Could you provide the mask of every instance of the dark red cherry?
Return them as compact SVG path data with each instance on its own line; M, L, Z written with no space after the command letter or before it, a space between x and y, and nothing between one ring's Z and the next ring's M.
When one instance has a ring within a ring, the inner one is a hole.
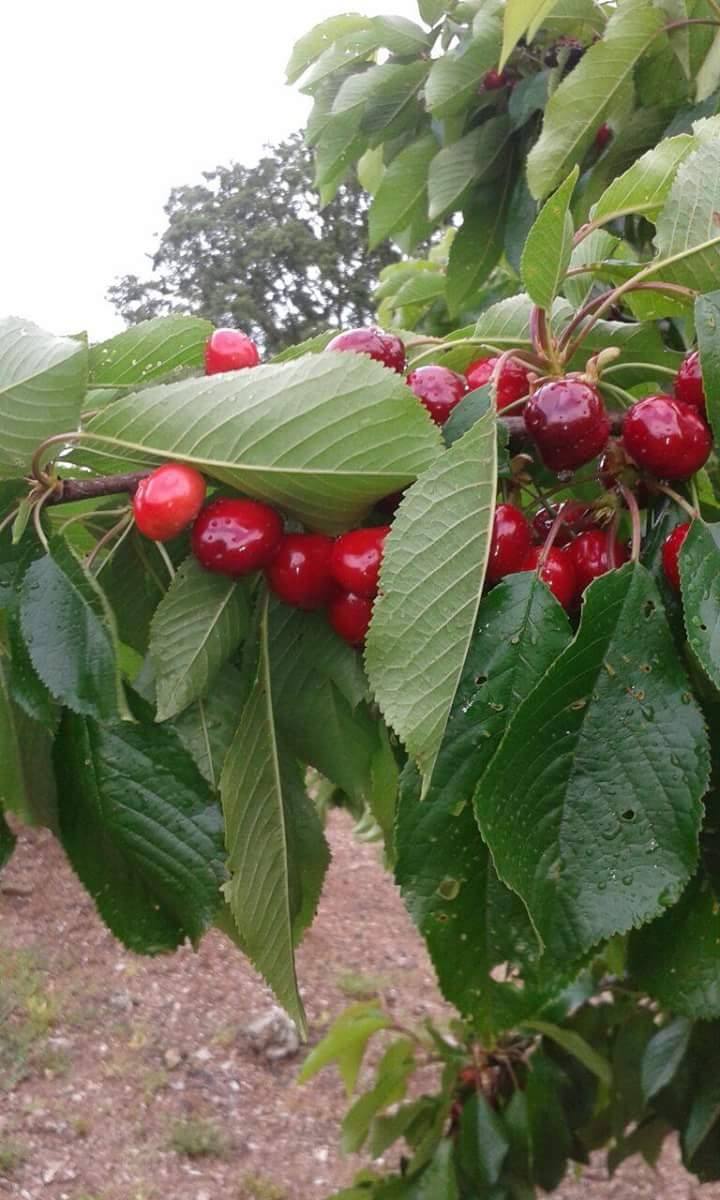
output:
M569 544L574 533L585 527L592 519L591 510L587 504L572 500L562 501L559 506L543 507L539 508L533 517L532 526L535 537L542 543L546 541L558 512L562 512L563 519L557 530L553 543L555 547L561 548Z
M506 359L495 380L495 402L497 410L500 411L528 395L530 369L519 360ZM499 356L480 358L471 364L466 371L466 378L469 389L473 390L483 386L489 382L495 369Z
M351 329L339 334L331 340L327 347L328 350L364 353L389 368L401 374L406 370L406 353L404 344L400 338L395 335L387 333L375 327Z
M378 579L385 539L390 531L390 526L378 526L353 530L337 538L333 547L330 562L330 571L337 584L346 591L372 600L377 593Z
M614 136L613 131L607 123L603 123L596 132L594 143L597 150L601 152L605 149Z
M682 362L675 377L674 388L674 393L677 400L694 406L704 417L706 408L706 398L701 370L699 353L695 350L688 353Z
M496 90L506 87L511 81L511 77L507 72L494 69L490 69L483 78L482 87L486 90Z
M591 529L579 534L568 547L565 552L571 560L575 570L577 591L580 595L591 582L611 569L621 566L628 558L627 548L616 538L609 536L607 532L599 529Z
M623 424L622 439L627 452L640 468L664 479L686 479L700 469L708 459L712 446L712 437L708 427L696 408L663 394L646 397L633 405L626 412Z
M241 331L225 328L215 330L205 344L205 375L211 375L256 366L260 360L259 351L254 341Z
M201 508L205 498L206 486L203 476L193 468L181 463L169 463L160 467L141 480L135 492L132 505L135 522L140 532L147 538L161 542L169 540L176 536L194 520Z
M332 539L323 535L306 533L291 533L283 536L270 565L266 569L266 575L270 588L284 603L306 610L313 610L324 606L330 597L334 586L330 571L330 559L333 547Z
M436 424L443 425L468 390L465 377L454 371L439 365L426 365L413 370L408 374L406 382L428 411Z
M601 397L597 389L576 376L569 376L544 384L529 399L524 410L525 427L536 443L545 466L556 472L573 470L595 458L605 448L610 430L610 423Z
M365 597L349 592L340 591L330 600L327 611L329 622L336 633L351 645L361 645L365 639L372 615L373 601Z
M530 548L531 540L529 524L522 511L512 504L502 504L496 507L486 578L489 583L496 583L505 576L520 570Z
M662 561L665 574L669 583L674 590L679 591L681 586L679 568L679 553L690 529L690 523L683 523L676 526L664 541L662 548Z
M576 596L577 586L574 568L567 551L553 548L548 551L543 565L539 572L540 577L563 607L567 609L571 608ZM521 567L522 571L531 571L537 570L540 556L542 552L542 547L531 547Z
M192 549L195 556L206 570L237 577L245 575L268 565L280 544L283 532L283 522L275 510L257 501L222 497L213 501L201 511L194 524L192 534Z

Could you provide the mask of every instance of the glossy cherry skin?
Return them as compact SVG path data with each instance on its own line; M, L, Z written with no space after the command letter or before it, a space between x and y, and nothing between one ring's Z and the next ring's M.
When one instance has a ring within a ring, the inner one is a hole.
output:
M712 434L696 408L661 393L647 397L633 405L626 412L623 424L622 440L628 453L640 468L662 478L671 480L688 478L701 468L707 460L712 447Z
M676 526L664 541L662 548L662 560L664 572L669 583L674 590L679 591L681 587L679 569L679 553L690 529L690 523L685 522Z
M442 426L468 390L466 378L458 373L439 365L426 365L409 372L406 383L421 401L436 424Z
M572 608L577 592L577 585L574 567L565 550L551 548L546 555L545 561L539 573L540 577L563 607L567 609ZM537 570L539 558L542 552L542 547L531 547L521 567L522 571L531 571Z
M489 583L496 583L505 576L520 570L530 548L531 542L531 533L529 524L522 511L512 504L501 504L496 507L486 578Z
M525 427L535 441L543 461L548 468L555 471L573 470L595 458L604 448L609 437L610 423L600 394L594 387L577 377L569 376L544 384L529 399L524 410Z
M205 498L206 486L203 476L193 468L183 464L169 463L158 468L140 482L134 495L132 504L135 523L142 534L149 539L162 542L172 539L193 522L201 508Z
M378 579L385 539L390 530L389 525L353 530L337 538L333 546L330 562L331 575L337 584L345 591L367 599L373 599L377 593Z
M283 533L283 522L277 512L267 505L257 501L231 498L218 498L206 506L196 519L192 533L192 552L206 570L236 577L243 576L268 565L279 546Z
M568 500L563 502L558 506L552 506L550 511L544 507L539 508L532 519L532 528L535 536L542 544L546 540L557 515L561 511L563 515L563 521L559 526L554 538L553 546L561 548L571 543L573 533L577 532L592 520L591 511L587 505L578 501Z
M628 558L627 548L616 538L609 542L607 531L592 529L579 534L567 548L565 552L571 560L575 570L577 591L580 595L591 582L608 571L623 564ZM611 547L615 561L610 561Z
M498 71L495 69L490 69L484 76L482 84L483 88L487 90L497 90L507 86L510 82L510 76L504 71Z
M336 351L347 351L366 354L387 367L401 374L406 370L406 353L404 344L400 338L374 327L363 328L361 327L341 333L332 339L326 349Z
M598 129L595 135L594 143L597 150L601 152L605 149L614 136L613 131L607 123L603 123Z
M321 534L291 533L284 535L266 572L268 583L272 591L286 604L306 610L313 610L324 606L332 593L334 585L330 572L330 561L333 545L332 539Z
M495 404L498 412L529 394L529 368L519 361L511 359L506 359L495 380ZM470 364L466 372L467 387L472 390L483 386L490 381L498 360L498 355L479 359Z
M329 622L334 630L340 637L351 645L361 645L365 639L372 615L373 601L365 597L350 592L340 591L330 600L327 611Z
M706 399L698 351L690 351L683 360L678 370L674 383L674 393L677 400L694 406L704 417L706 408Z
M225 328L215 330L205 344L205 375L211 375L256 366L260 361L260 354L254 341L241 331Z

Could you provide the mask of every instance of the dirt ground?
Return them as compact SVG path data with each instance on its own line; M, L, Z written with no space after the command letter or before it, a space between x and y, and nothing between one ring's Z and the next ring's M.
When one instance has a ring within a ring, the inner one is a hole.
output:
M253 1048L243 1030L272 1007L271 995L233 946L220 935L208 936L197 953L185 949L170 957L143 960L123 950L103 927L52 838L43 831L25 831L0 883L0 1198L24 1200L321 1200L348 1182L363 1160L343 1158L338 1149L338 1128L345 1101L335 1072L327 1071L302 1088L295 1081L302 1055L274 1063ZM343 814L332 814L329 831L334 857L318 917L299 952L299 970L313 1041L348 1002L382 987L400 1017L413 1021L444 1012L428 960L391 883L379 865L377 848L356 844ZM557 1194L563 1200L720 1200L720 1185L697 1188L678 1166L676 1153L670 1147L657 1174L633 1161L609 1183L599 1163Z

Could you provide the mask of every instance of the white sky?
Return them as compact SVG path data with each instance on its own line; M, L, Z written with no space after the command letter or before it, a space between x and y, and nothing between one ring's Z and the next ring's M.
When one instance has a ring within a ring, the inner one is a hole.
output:
M128 272L147 273L149 255L164 224L163 206L173 186L193 183L217 164L255 161L264 143L277 140L303 124L310 101L284 84L284 67L295 39L324 17L350 10L374 15L390 12L418 19L414 0L206 0L205 4L181 0L35 0L31 3L7 4L3 16L3 60L0 82L4 178L0 190L0 315L24 316L59 334L87 329L94 341L123 327L103 295L115 276Z

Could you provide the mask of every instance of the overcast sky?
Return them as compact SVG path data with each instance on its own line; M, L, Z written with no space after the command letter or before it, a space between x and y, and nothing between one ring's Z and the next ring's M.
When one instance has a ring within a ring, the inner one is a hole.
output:
M349 10L375 15L384 11L418 18L415 0L209 0L203 5L180 0L36 0L32 3L8 5L3 17L3 63L0 75L0 100L4 114L2 138L3 182L0 191L0 315L22 315L59 334L87 329L93 341L117 331L122 325L103 296L115 276L132 271L143 273L164 219L162 209L172 187L197 181L202 171L231 161L254 162L263 146L302 125L309 106L307 99L284 84L284 67L294 40L322 18Z

